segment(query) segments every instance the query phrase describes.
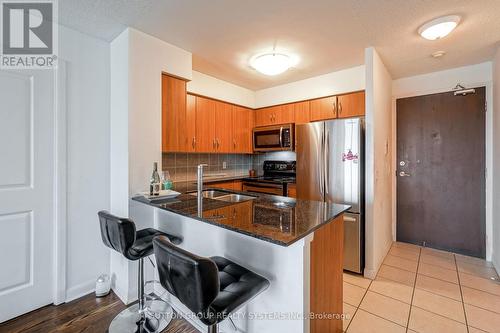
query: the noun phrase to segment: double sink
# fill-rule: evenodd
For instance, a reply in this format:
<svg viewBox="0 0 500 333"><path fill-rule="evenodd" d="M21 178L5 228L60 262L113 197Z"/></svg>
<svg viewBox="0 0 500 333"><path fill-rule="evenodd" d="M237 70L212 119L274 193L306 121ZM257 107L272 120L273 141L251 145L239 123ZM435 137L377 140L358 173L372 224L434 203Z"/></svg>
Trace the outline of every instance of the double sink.
<svg viewBox="0 0 500 333"><path fill-rule="evenodd" d="M247 195L232 193L216 190L206 190L202 191L202 197L226 202L237 203L256 199L256 197ZM198 196L198 192L192 192L187 194L194 196Z"/></svg>

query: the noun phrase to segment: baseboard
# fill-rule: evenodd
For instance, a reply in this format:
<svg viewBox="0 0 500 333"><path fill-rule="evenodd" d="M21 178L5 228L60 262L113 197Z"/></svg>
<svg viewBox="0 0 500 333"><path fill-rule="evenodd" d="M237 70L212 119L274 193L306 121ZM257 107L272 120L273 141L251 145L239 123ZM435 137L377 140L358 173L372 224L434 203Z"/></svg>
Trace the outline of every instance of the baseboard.
<svg viewBox="0 0 500 333"><path fill-rule="evenodd" d="M94 280L90 280L67 289L66 294L66 301L64 302L69 302L76 299L86 295L94 292L95 290L95 282Z"/></svg>
<svg viewBox="0 0 500 333"><path fill-rule="evenodd" d="M375 278L377 274L378 270L374 270L366 269L366 267L363 273L364 277L372 280L375 279Z"/></svg>

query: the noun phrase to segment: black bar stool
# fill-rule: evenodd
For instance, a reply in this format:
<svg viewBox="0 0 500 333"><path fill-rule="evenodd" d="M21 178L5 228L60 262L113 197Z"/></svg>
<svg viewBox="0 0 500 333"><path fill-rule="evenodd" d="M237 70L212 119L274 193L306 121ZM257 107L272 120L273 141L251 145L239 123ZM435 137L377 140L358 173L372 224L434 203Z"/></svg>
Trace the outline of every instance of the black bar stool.
<svg viewBox="0 0 500 333"><path fill-rule="evenodd" d="M206 258L195 255L176 246L165 236L154 237L153 244L161 285L194 313L204 324L208 325L208 333L218 333L217 325L254 297L266 289L270 284L267 279L223 257L214 257Z"/></svg>
<svg viewBox="0 0 500 333"><path fill-rule="evenodd" d="M175 244L181 244L182 238L164 233L152 228L148 228L136 231L135 223L131 219L117 217L105 211L98 212L102 240L106 246L120 253L128 259L134 261L139 260L138 279L138 303L128 307L116 316L113 320L108 330L109 333L143 332L144 325L150 331L160 331L167 326L171 318L163 318L161 321L154 323L146 321L144 313L145 308L144 299L144 259L154 253L152 241L155 236L160 236L165 237Z"/></svg>

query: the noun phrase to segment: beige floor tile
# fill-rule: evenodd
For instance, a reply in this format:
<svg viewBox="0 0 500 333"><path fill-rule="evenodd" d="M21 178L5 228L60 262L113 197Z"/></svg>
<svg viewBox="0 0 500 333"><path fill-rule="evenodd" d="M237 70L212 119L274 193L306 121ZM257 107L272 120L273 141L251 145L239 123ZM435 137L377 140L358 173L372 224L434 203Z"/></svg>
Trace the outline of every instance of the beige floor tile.
<svg viewBox="0 0 500 333"><path fill-rule="evenodd" d="M378 273L378 277L386 278L387 279L405 284L414 287L415 278L416 274L412 272L403 270L390 266L386 265L382 265Z"/></svg>
<svg viewBox="0 0 500 333"><path fill-rule="evenodd" d="M462 262L466 263L473 264L485 267L494 267L492 262L487 261L483 259L473 257L457 254L455 254L455 259L456 257L457 262Z"/></svg>
<svg viewBox="0 0 500 333"><path fill-rule="evenodd" d="M353 306L358 307L366 291L366 290L358 286L357 286L344 282L343 285L343 301Z"/></svg>
<svg viewBox="0 0 500 333"><path fill-rule="evenodd" d="M458 322L441 316L425 310L412 306L408 328L415 331L419 333L467 333L467 327L463 324Z"/></svg>
<svg viewBox="0 0 500 333"><path fill-rule="evenodd" d="M410 309L410 305L397 300L374 292L368 291L360 305L360 309L361 309L389 320L398 324L406 327Z"/></svg>
<svg viewBox="0 0 500 333"><path fill-rule="evenodd" d="M494 295L489 293L474 289L462 286L462 291L464 302L465 303L469 304L498 313L500 314L500 296Z"/></svg>
<svg viewBox="0 0 500 333"><path fill-rule="evenodd" d="M417 274L416 288L420 289L443 296L451 298L461 302L462 300L460 289L459 285L449 282L437 279L427 276L421 274Z"/></svg>
<svg viewBox="0 0 500 333"><path fill-rule="evenodd" d="M382 277L377 277L371 284L369 290L385 295L404 302L410 304L413 292L413 288L405 284L387 279Z"/></svg>
<svg viewBox="0 0 500 333"><path fill-rule="evenodd" d="M412 250L403 248L393 247L389 250L389 254L400 257L405 259L414 261L418 261L420 253L420 250Z"/></svg>
<svg viewBox="0 0 500 333"><path fill-rule="evenodd" d="M383 263L386 265L392 266L401 269L413 272L416 272L417 268L418 262L406 259L389 254L385 257L385 259Z"/></svg>
<svg viewBox="0 0 500 333"><path fill-rule="evenodd" d="M392 247L399 248L408 249L406 250L420 251L421 247L420 246L408 243L400 242L394 242L392 245Z"/></svg>
<svg viewBox="0 0 500 333"><path fill-rule="evenodd" d="M347 328L353 317L355 313L357 308L350 305L346 303L343 303L343 312L345 316L345 317L343 320L343 330L345 331Z"/></svg>
<svg viewBox="0 0 500 333"><path fill-rule="evenodd" d="M476 307L471 305L465 304L465 309L468 321L468 325L482 330L487 332L494 333L500 333L500 315L496 313Z"/></svg>
<svg viewBox="0 0 500 333"><path fill-rule="evenodd" d="M343 280L351 284L356 285L365 289L367 289L369 286L372 280L365 278L361 275L354 274L350 273L343 273Z"/></svg>
<svg viewBox="0 0 500 333"><path fill-rule="evenodd" d="M485 279L477 276L459 272L460 281L460 285L480 290L494 294L500 297L500 283L493 281L489 279Z"/></svg>
<svg viewBox="0 0 500 333"><path fill-rule="evenodd" d="M469 333L487 333L487 332L470 326L468 327Z"/></svg>
<svg viewBox="0 0 500 333"><path fill-rule="evenodd" d="M438 256L426 254L422 254L420 257L420 262L422 262L426 263L452 270L457 270L454 258L445 258L441 256Z"/></svg>
<svg viewBox="0 0 500 333"><path fill-rule="evenodd" d="M458 284L458 279L457 272L453 270L449 270L441 267L424 263L420 263L418 269L418 273L421 274L432 277L440 279L446 281L456 283Z"/></svg>
<svg viewBox="0 0 500 333"><path fill-rule="evenodd" d="M435 249L427 248L422 248L421 253L422 254L437 256L441 257L446 259L446 258L450 259L454 259L454 254L450 252L443 251Z"/></svg>
<svg viewBox="0 0 500 333"><path fill-rule="evenodd" d="M347 331L349 333L403 333L407 332L405 328L394 323L369 313L363 310L358 309Z"/></svg>
<svg viewBox="0 0 500 333"><path fill-rule="evenodd" d="M463 306L462 302L456 301L452 299L435 294L419 289L415 289L412 305L423 309L443 316L460 322L465 323L465 319Z"/></svg>
<svg viewBox="0 0 500 333"><path fill-rule="evenodd" d="M458 270L458 271L469 274L481 277L488 279L493 278L498 278L497 271L493 268L480 266L478 265L462 262L457 262Z"/></svg>

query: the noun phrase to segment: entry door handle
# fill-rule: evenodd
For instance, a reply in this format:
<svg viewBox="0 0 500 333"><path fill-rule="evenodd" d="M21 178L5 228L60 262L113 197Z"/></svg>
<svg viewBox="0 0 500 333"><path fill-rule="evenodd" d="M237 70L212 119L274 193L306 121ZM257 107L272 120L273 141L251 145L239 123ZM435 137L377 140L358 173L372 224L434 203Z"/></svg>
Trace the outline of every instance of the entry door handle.
<svg viewBox="0 0 500 333"><path fill-rule="evenodd" d="M400 177L409 177L412 175L408 173L407 173L404 171L400 171L399 174Z"/></svg>

